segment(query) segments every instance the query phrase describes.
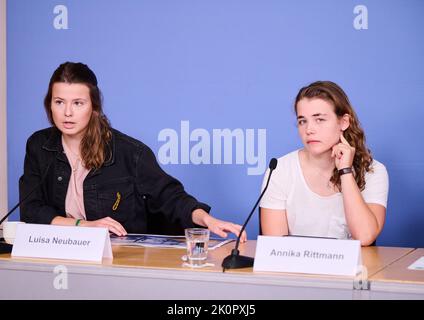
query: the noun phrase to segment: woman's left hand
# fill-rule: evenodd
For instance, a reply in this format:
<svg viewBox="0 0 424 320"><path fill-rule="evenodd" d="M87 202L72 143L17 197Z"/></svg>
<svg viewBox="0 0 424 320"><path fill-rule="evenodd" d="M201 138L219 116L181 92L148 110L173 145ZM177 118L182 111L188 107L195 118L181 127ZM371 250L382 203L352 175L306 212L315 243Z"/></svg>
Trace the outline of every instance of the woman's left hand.
<svg viewBox="0 0 424 320"><path fill-rule="evenodd" d="M234 234L238 237L240 233L242 226L240 225L225 221L221 220L211 217L212 218L208 224L207 225L208 229L212 232L220 236L221 237L226 238L228 234L226 232L230 232ZM247 239L247 236L245 231L244 230L241 236L240 241L240 242L244 243Z"/></svg>
<svg viewBox="0 0 424 320"><path fill-rule="evenodd" d="M211 232L216 234L221 237L226 238L228 235L228 231L234 234L238 237L243 226L226 221L220 220L213 217L206 212L201 209L198 209L193 212L194 214L202 217L201 219L203 223L197 223L206 226ZM244 230L242 234L239 242L247 242L247 235Z"/></svg>
<svg viewBox="0 0 424 320"><path fill-rule="evenodd" d="M335 158L335 165L338 170L345 168L352 167L354 157L355 153L355 148L351 146L345 138L342 133L340 137L341 142L333 146L332 150L332 154L331 156Z"/></svg>

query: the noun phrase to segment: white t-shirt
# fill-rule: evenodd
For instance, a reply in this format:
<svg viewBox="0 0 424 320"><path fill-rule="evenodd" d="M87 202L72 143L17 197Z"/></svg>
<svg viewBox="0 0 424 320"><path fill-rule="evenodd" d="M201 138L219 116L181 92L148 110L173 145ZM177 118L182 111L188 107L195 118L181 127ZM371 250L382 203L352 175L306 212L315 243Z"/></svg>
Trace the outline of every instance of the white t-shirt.
<svg viewBox="0 0 424 320"><path fill-rule="evenodd" d="M301 169L298 149L278 159L278 164L271 177L268 188L263 197L260 203L260 207L265 208L282 210L286 210L289 234L294 235L325 237L344 239L350 239L351 235L346 222L343 202L342 193L337 193L330 196L321 196L310 190L306 182ZM374 203L387 207L388 188L389 184L387 171L384 165L374 159L371 165L374 171L365 173L365 188L361 193L366 203ZM262 190L264 189L269 173L269 168L263 180Z"/></svg>

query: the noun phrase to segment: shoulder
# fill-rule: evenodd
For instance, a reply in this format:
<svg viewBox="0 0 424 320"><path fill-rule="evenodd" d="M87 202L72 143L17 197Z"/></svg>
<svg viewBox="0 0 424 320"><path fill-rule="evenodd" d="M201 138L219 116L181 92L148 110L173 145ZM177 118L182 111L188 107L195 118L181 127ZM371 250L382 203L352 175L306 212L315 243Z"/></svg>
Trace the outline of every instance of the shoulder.
<svg viewBox="0 0 424 320"><path fill-rule="evenodd" d="M384 188L387 188L389 183L389 178L387 170L385 166L380 162L374 159L370 166L370 171L366 172L365 177L365 189L375 188L375 187L379 188L384 186Z"/></svg>
<svg viewBox="0 0 424 320"><path fill-rule="evenodd" d="M387 208L387 204L389 187L389 179L387 171L385 166L381 163L374 159L370 167L371 170L365 174L365 187L362 194L366 203L374 203L379 204Z"/></svg>
<svg viewBox="0 0 424 320"><path fill-rule="evenodd" d="M274 173L275 178L273 179L276 179L280 181L286 181L287 183L287 179L292 179L298 165L298 154L299 150L296 150L278 158L277 161L278 161L277 166ZM267 172L269 172L269 169L267 169Z"/></svg>
<svg viewBox="0 0 424 320"><path fill-rule="evenodd" d="M115 129L112 129L112 132L114 144L114 152L124 157L129 156L133 157L134 155L138 160L141 156L145 159L155 159L154 153L151 148L141 141L128 135L121 132Z"/></svg>
<svg viewBox="0 0 424 320"><path fill-rule="evenodd" d="M296 166L298 162L298 156L299 150L295 150L277 159L278 161L277 168L280 169L292 169L294 165L295 166Z"/></svg>
<svg viewBox="0 0 424 320"><path fill-rule="evenodd" d="M294 162L296 161L298 156L299 150L295 150L293 151L288 153L283 156L281 156L278 160L279 163L289 163Z"/></svg>
<svg viewBox="0 0 424 320"><path fill-rule="evenodd" d="M112 133L114 141L117 146L122 148L123 147L130 150L134 151L135 150L142 150L147 148L148 150L148 146L139 140L136 139L119 131L115 129L112 129Z"/></svg>
<svg viewBox="0 0 424 320"><path fill-rule="evenodd" d="M35 132L28 138L27 143L27 150L38 151L39 149L43 149L47 151L53 151L57 150L61 135L60 131L54 127L50 127Z"/></svg>
<svg viewBox="0 0 424 320"><path fill-rule="evenodd" d="M386 168L385 165L375 159L374 158L370 166L370 171L369 171L365 174L365 178L370 178L378 176L388 176L388 173Z"/></svg>
<svg viewBox="0 0 424 320"><path fill-rule="evenodd" d="M273 172L269 182L269 188L261 203L261 207L279 209L287 207L284 202L293 189L296 177L298 162L298 154L299 150L296 150L278 158L277 166ZM262 191L265 188L270 174L270 169L268 168L264 177L262 185Z"/></svg>
<svg viewBox="0 0 424 320"><path fill-rule="evenodd" d="M52 135L56 133L57 129L53 127L49 127L49 128L42 129L35 132L27 139L28 143L35 144L42 144L51 138Z"/></svg>

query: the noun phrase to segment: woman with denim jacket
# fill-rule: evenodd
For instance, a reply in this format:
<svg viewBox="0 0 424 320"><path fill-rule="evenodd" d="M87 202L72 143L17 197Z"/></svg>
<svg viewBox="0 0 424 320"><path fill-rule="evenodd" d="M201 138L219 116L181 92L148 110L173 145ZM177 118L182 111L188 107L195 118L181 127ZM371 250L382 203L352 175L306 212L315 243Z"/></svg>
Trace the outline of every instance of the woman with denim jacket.
<svg viewBox="0 0 424 320"><path fill-rule="evenodd" d="M67 62L60 65L52 75L44 102L45 109L52 127L34 133L27 141L24 169L24 173L20 180L20 197L22 198L34 190L30 197L21 204L21 220L26 222L59 225L73 225L108 228L110 232L120 236L130 233L143 233L147 231L149 215L163 214L170 223L177 223L183 228L198 226L207 227L212 232L222 237L226 237L228 232L238 235L241 229L240 225L217 219L208 214L210 207L200 202L185 192L183 185L176 179L165 173L159 166L151 149L143 143L112 128L102 109L101 93L97 85L97 77L86 64ZM242 241L246 241L246 234L242 233Z"/></svg>

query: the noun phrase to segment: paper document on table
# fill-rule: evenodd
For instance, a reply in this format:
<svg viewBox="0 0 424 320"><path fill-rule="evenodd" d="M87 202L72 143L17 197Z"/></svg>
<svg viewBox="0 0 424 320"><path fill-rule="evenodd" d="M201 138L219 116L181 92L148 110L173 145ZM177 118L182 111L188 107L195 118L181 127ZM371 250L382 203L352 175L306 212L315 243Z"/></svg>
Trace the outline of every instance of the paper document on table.
<svg viewBox="0 0 424 320"><path fill-rule="evenodd" d="M424 270L424 256L422 257L417 260L412 264L408 267L408 269L413 270Z"/></svg>
<svg viewBox="0 0 424 320"><path fill-rule="evenodd" d="M112 245L135 246L151 247L172 248L179 248L186 249L186 241L185 236L160 235L148 234L128 234L125 236L121 236L111 235L110 237ZM209 240L208 250L213 250L226 244L235 240L231 239L224 239L211 237Z"/></svg>

